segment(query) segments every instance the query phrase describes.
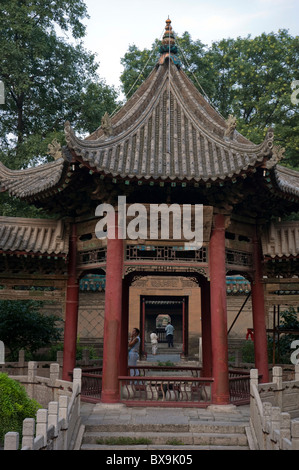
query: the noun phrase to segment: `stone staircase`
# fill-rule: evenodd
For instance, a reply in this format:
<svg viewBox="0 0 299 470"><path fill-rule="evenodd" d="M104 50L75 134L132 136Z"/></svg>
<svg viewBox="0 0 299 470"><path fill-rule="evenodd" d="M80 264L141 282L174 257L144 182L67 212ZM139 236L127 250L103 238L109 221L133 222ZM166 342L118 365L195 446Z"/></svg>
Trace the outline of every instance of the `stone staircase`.
<svg viewBox="0 0 299 470"><path fill-rule="evenodd" d="M124 424L120 422L106 424L102 422L86 423L81 446L81 450L183 450L249 450L247 431L248 423L243 422L224 422L218 421L209 422L199 421L191 424L169 424L156 424L152 423ZM123 441L121 446L119 439Z"/></svg>

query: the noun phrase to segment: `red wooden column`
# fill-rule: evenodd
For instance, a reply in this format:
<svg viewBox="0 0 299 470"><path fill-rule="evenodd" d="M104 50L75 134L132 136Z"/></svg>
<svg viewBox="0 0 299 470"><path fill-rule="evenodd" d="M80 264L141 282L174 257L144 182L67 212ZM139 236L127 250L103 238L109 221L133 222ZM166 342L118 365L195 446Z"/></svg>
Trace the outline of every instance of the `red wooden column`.
<svg viewBox="0 0 299 470"><path fill-rule="evenodd" d="M121 369L120 363L121 341L122 315L122 300L123 252L123 239L118 239L117 220L117 214L114 221L115 225L115 239L107 238L106 282L105 295L105 309L104 332L103 357L102 386L102 390L101 401L105 403L114 403L118 402L120 398L118 377Z"/></svg>
<svg viewBox="0 0 299 470"><path fill-rule="evenodd" d="M265 319L264 294L264 288L262 280L262 254L260 242L257 232L255 229L255 234L253 238L253 262L254 272L253 281L251 284L252 308L253 319L254 339L255 363L256 368L262 376L261 381L263 383L269 382L268 356L267 347L266 322Z"/></svg>
<svg viewBox="0 0 299 470"><path fill-rule="evenodd" d="M121 340L120 363L120 375L127 376L128 368L128 341L129 319L129 289L130 285L128 279L123 279L122 302L122 311L121 334Z"/></svg>
<svg viewBox="0 0 299 470"><path fill-rule="evenodd" d="M201 312L202 334L202 364L201 377L212 377L212 362L211 339L211 322L210 299L210 284L208 281L204 281L201 286Z"/></svg>
<svg viewBox="0 0 299 470"><path fill-rule="evenodd" d="M188 353L187 352L186 348L187 340L186 342L187 332L188 334L186 327L186 311L185 298L183 298L182 305L182 326L183 338L182 352L181 357L186 357Z"/></svg>
<svg viewBox="0 0 299 470"><path fill-rule="evenodd" d="M141 321L141 355L142 357L146 357L145 342L145 299L146 298L142 297L141 302L142 302L141 313L142 314Z"/></svg>
<svg viewBox="0 0 299 470"><path fill-rule="evenodd" d="M227 330L226 286L225 251L225 216L217 213L214 217L214 225L210 241L209 250L210 281L211 309L211 331L212 353L212 371L214 379L212 390L212 403L220 405L225 405L229 403L228 357Z"/></svg>
<svg viewBox="0 0 299 470"><path fill-rule="evenodd" d="M67 284L65 313L64 336L63 369L63 373L62 374L63 380L71 380L69 374L75 368L76 356L77 333L78 317L79 291L79 284L76 271L77 255L77 235L76 226L74 223L71 227L71 231L69 245L68 279Z"/></svg>

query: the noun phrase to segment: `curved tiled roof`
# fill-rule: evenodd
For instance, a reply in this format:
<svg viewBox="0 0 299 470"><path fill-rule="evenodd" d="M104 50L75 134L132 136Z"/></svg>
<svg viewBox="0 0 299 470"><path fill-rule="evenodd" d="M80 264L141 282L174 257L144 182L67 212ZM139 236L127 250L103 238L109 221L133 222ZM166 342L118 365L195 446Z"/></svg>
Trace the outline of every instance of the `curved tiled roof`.
<svg viewBox="0 0 299 470"><path fill-rule="evenodd" d="M235 131L233 138L225 137L226 123L204 99L187 77L184 72L171 62L156 68L135 95L111 121L111 135L107 136L101 128L84 141L76 137L69 123L65 127L66 139L69 150L84 163L99 172L113 177L164 180L190 180L207 182L232 178L263 162L266 157L270 158L273 144L273 132L269 131L265 140L259 145L253 144Z"/></svg>
<svg viewBox="0 0 299 470"><path fill-rule="evenodd" d="M290 169L282 166L278 165L273 169L275 176L275 180L276 184L280 190L284 193L286 193L291 196L299 197L299 172Z"/></svg>
<svg viewBox="0 0 299 470"><path fill-rule="evenodd" d="M268 257L273 258L278 257L278 258L282 257L299 256L299 221L284 221L282 222L273 222L268 226L267 230L264 230L261 238L262 242L263 253L264 257Z"/></svg>
<svg viewBox="0 0 299 470"><path fill-rule="evenodd" d="M9 192L10 196L15 196L22 199L30 198L38 194L42 193L59 185L60 182L65 178L69 164L63 158L59 158L58 160L35 167L21 170L11 170L6 167L0 162L0 190Z"/></svg>
<svg viewBox="0 0 299 470"><path fill-rule="evenodd" d="M67 254L69 249L69 228L62 220L44 219L34 219L6 217L0 217L0 252L8 252L34 254L45 254L50 255Z"/></svg>

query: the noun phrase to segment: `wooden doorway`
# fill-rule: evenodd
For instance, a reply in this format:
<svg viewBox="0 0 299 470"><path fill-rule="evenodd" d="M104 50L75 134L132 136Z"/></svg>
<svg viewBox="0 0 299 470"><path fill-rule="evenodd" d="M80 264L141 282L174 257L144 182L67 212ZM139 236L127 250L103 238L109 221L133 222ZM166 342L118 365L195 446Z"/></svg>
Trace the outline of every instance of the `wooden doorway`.
<svg viewBox="0 0 299 470"><path fill-rule="evenodd" d="M188 355L188 296L141 296L140 301L140 315L141 337L141 346L142 356L147 356L146 344L150 342L150 335L152 331L156 329L158 330L159 342L167 344L165 333L166 320L170 319L171 322L175 329L174 336L174 343L179 346L179 354L184 357ZM157 320L158 318L162 320L157 326Z"/></svg>

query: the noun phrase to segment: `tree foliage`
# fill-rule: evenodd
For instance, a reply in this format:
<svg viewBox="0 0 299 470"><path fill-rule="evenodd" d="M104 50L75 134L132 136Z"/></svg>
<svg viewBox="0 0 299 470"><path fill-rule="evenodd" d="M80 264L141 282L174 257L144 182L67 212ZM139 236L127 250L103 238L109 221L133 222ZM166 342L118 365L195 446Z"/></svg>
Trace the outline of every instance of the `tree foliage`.
<svg viewBox="0 0 299 470"><path fill-rule="evenodd" d="M102 117L105 112L111 113L117 107L117 92L113 87L109 87L98 75L99 66L94 55L84 49L83 40L85 33L84 19L88 16L85 3L81 0L60 0L56 1L40 0L1 0L0 19L0 79L5 85L5 104L0 106L0 160L11 169L19 169L37 165L52 159L47 146L55 139L65 146L64 131L64 124L68 119L79 134L93 131L100 126ZM1 215L33 216L42 216L34 207L29 207L1 194Z"/></svg>
<svg viewBox="0 0 299 470"><path fill-rule="evenodd" d="M0 442L3 444L6 432L18 432L22 438L22 434L23 420L27 418L35 418L37 411L41 406L37 401L28 397L24 386L13 379L8 377L6 374L0 373Z"/></svg>
<svg viewBox="0 0 299 470"><path fill-rule="evenodd" d="M42 302L32 301L18 301L4 300L0 302L0 339L5 343L5 348L9 350L11 360L16 360L18 356L18 352L22 349L32 354L41 348L57 342L61 339L62 329L56 325L61 319L54 315L45 315L39 312Z"/></svg>
<svg viewBox="0 0 299 470"><path fill-rule="evenodd" d="M193 41L188 31L176 40L184 69L187 74L201 93L208 97L213 106L226 118L231 114L237 117L238 131L256 143L262 142L267 128L273 127L275 131L276 143L286 148L284 164L294 167L299 169L299 106L291 102L292 82L298 78L299 60L299 37L293 37L285 30L280 30L276 33L262 34L254 38L250 36L245 38L227 39L212 43L210 47L206 47L199 40ZM151 51L146 49L142 51L135 46L131 46L122 60L124 71L121 77L124 91L126 94L140 73L139 85L146 77L157 60L159 55L156 40ZM147 68L142 69L150 57Z"/></svg>
<svg viewBox="0 0 299 470"><path fill-rule="evenodd" d="M41 157L46 157L48 153L48 145L55 137L63 143L63 128L66 120L70 120L78 132L85 132L91 130L91 124L99 126L103 110L110 112L115 106L117 92L109 87L98 76L98 66L94 55L85 50L82 42L85 32L85 27L82 21L87 15L86 4L81 0L62 0L56 1L38 0L33 2L29 0L2 0L0 15L0 78L5 84L5 104L0 107L0 126L1 160L11 168L20 168L40 162ZM101 109L94 114L91 122L90 116L86 116L86 110L93 105L93 98L102 100ZM58 30L71 37L59 37ZM92 95L91 88L95 90Z"/></svg>
<svg viewBox="0 0 299 470"><path fill-rule="evenodd" d="M288 309L281 312L280 315L280 322L278 326L279 330L279 338L277 335L268 337L268 342L270 346L270 350L273 358L273 351L275 348L275 361L279 363L291 364L292 346L292 342L299 339L297 334L295 334L299 332L299 321L298 317L299 309L296 311L294 307L289 307Z"/></svg>

